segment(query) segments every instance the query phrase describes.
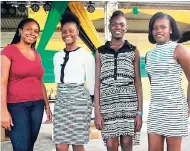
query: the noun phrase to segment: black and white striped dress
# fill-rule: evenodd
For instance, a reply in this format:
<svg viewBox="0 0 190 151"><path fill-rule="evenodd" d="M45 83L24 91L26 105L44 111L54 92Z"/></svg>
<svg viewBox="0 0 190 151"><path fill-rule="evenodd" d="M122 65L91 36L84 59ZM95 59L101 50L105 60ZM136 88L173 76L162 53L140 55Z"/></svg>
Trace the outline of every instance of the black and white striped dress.
<svg viewBox="0 0 190 151"><path fill-rule="evenodd" d="M182 75L183 71L181 67L174 58L174 53L175 49L178 44L174 42L169 41L168 43L161 45L157 45L156 48L148 52L146 58L146 67L147 71L151 78L151 100L149 110L147 128L148 133L154 133L159 135L168 136L178 136L183 137L188 135L188 107L187 100L185 96L181 85L182 79Z"/></svg>
<svg viewBox="0 0 190 151"><path fill-rule="evenodd" d="M136 89L134 85L134 79L135 75L134 70L134 63L135 51L136 47L132 45L125 41L124 46L117 51L110 48L109 41L103 46L98 49L99 51L101 63L101 73L100 77L101 81L100 92L100 112L103 117L104 121L104 128L101 132L104 143L108 139L123 136L133 136L133 144L135 145L139 144L139 140L140 136L139 133L134 133L135 124L134 124L138 105Z"/></svg>
<svg viewBox="0 0 190 151"><path fill-rule="evenodd" d="M82 145L88 143L89 139L90 123L91 119L92 107L92 101L90 95L94 95L95 71L95 60L93 56L87 51L82 48L78 48L72 51L64 50L59 52L55 54L54 59L54 66L55 80L57 84L57 95L55 103L53 121L53 139L55 144L63 144Z"/></svg>

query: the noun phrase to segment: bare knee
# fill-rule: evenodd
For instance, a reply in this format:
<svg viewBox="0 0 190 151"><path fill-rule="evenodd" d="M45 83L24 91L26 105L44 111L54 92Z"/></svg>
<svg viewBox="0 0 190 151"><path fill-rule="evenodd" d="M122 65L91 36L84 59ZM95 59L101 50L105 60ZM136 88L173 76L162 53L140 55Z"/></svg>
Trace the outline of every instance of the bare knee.
<svg viewBox="0 0 190 151"><path fill-rule="evenodd" d="M69 145L65 144L56 144L56 151L68 151Z"/></svg>
<svg viewBox="0 0 190 151"><path fill-rule="evenodd" d="M121 136L121 145L122 151L132 151L132 137L130 136Z"/></svg>
<svg viewBox="0 0 190 151"><path fill-rule="evenodd" d="M156 134L149 133L148 136L148 151L164 151L164 137L160 135Z"/></svg>
<svg viewBox="0 0 190 151"><path fill-rule="evenodd" d="M180 137L167 137L166 139L167 147L167 151L181 151L181 146L182 138Z"/></svg>
<svg viewBox="0 0 190 151"><path fill-rule="evenodd" d="M109 144L107 146L107 151L118 151L118 149L115 149L117 148L113 145Z"/></svg>
<svg viewBox="0 0 190 151"><path fill-rule="evenodd" d="M107 151L118 151L118 147L119 143L118 142L118 138L112 138L114 139L109 139L106 141Z"/></svg>
<svg viewBox="0 0 190 151"><path fill-rule="evenodd" d="M73 151L84 151L84 145L72 145Z"/></svg>
<svg viewBox="0 0 190 151"><path fill-rule="evenodd" d="M114 144L108 143L106 144L107 148L107 151L116 151L114 150L115 148Z"/></svg>

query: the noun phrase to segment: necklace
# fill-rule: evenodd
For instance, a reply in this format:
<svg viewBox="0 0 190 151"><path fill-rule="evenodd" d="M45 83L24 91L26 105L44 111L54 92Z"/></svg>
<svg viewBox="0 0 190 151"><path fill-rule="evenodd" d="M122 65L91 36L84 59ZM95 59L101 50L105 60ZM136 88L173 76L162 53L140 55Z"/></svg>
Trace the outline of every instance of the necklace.
<svg viewBox="0 0 190 151"><path fill-rule="evenodd" d="M123 42L122 44L116 44L110 43L111 46L115 47L119 47L123 46Z"/></svg>

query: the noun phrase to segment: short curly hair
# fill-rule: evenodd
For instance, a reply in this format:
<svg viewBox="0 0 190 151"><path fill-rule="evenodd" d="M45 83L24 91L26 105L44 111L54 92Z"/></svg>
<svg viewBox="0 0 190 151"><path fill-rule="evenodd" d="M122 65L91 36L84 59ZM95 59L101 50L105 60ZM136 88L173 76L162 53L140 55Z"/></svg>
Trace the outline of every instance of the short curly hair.
<svg viewBox="0 0 190 151"><path fill-rule="evenodd" d="M78 17L72 13L70 12L66 12L62 17L61 22L60 20L61 25L61 29L62 27L65 23L72 22L76 24L79 29L80 25L80 22Z"/></svg>
<svg viewBox="0 0 190 151"><path fill-rule="evenodd" d="M152 32L155 21L159 18L167 18L170 22L172 28L172 32L170 36L170 39L173 41L175 41L179 39L180 35L179 29L178 29L176 21L169 15L162 12L157 12L159 13L154 14L150 20L149 25L149 29L148 38L150 43L155 44L156 42L153 36Z"/></svg>

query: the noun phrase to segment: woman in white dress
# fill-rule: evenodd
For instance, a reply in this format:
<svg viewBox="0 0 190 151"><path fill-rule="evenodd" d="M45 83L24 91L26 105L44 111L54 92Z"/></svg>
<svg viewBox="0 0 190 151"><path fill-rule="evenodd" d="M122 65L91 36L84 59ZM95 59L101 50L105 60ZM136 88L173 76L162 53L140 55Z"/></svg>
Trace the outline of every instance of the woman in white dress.
<svg viewBox="0 0 190 151"><path fill-rule="evenodd" d="M68 151L69 145L72 145L74 151L84 151L84 144L88 143L89 139L89 133L91 117L92 103L91 97L94 95L95 71L95 60L90 52L78 46L77 45L77 39L79 32L79 25L80 27L79 19L75 15L71 14L65 14L62 18L61 22L61 26L62 38L66 45L66 47L61 51L55 54L54 59L54 70L55 78L57 85L57 94L55 106L54 111L53 128L54 134L54 141L56 145L56 149L59 151Z"/></svg>
<svg viewBox="0 0 190 151"><path fill-rule="evenodd" d="M182 138L188 135L188 114L190 110L190 88L189 84L190 78L190 51L188 50L181 44L176 43L180 35L175 20L170 16L161 12L154 14L149 23L149 41L154 44L156 44L156 47L148 52L146 56L146 66L150 81L151 85L151 99L148 117L148 130L149 151L164 151L164 140L166 139L168 151L180 151ZM183 71L187 77L188 83L188 90L187 99L185 96L181 84Z"/></svg>

